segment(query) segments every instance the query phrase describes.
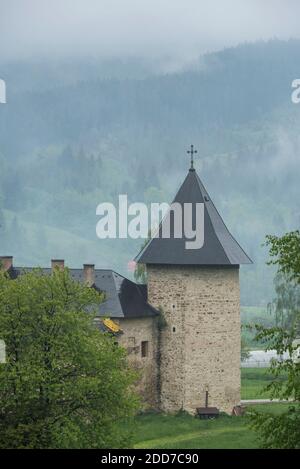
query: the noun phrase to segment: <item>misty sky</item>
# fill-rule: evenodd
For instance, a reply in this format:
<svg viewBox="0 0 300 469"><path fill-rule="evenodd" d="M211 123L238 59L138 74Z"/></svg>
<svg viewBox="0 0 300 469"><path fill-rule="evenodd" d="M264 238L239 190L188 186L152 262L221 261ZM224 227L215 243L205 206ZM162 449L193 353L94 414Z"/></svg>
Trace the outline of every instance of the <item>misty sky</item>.
<svg viewBox="0 0 300 469"><path fill-rule="evenodd" d="M276 37L282 39L300 36L300 0L115 0L0 0L0 60L39 58L76 57L89 56L109 58L121 57L170 58L188 62L203 52L219 49L242 42Z"/></svg>

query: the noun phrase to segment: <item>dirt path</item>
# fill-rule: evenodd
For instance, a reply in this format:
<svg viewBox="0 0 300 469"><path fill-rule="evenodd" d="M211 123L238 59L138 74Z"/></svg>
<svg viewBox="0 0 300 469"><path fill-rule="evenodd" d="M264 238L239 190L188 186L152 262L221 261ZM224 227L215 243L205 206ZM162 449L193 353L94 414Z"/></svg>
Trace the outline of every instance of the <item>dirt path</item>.
<svg viewBox="0 0 300 469"><path fill-rule="evenodd" d="M294 402L293 399L286 400L274 399L251 399L249 400L241 400L241 405L251 405L264 404L281 403L285 403Z"/></svg>

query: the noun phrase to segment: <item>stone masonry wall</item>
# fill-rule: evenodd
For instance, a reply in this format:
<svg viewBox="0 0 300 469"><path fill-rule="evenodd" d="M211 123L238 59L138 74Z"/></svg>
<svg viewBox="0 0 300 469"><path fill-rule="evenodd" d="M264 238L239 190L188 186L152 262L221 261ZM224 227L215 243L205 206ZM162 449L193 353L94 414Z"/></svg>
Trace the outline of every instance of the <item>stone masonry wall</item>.
<svg viewBox="0 0 300 469"><path fill-rule="evenodd" d="M118 341L123 347L127 349L129 361L134 368L140 371L140 378L137 385L137 389L143 400L145 408L153 408L157 407L157 365L156 361L157 353L157 331L155 318L134 318L132 319L114 319L114 321L119 323L122 329L123 333L118 337ZM141 348L142 341L148 341L148 353L146 357L142 357Z"/></svg>
<svg viewBox="0 0 300 469"><path fill-rule="evenodd" d="M240 403L240 310L239 269L235 267L167 266L147 265L148 281L148 300L155 308L162 306L167 324L162 333L161 362L160 372L161 378L161 409L168 412L175 412L181 409L194 413L196 408L205 405L205 391L209 391L209 406L215 406L229 414L233 407Z"/></svg>

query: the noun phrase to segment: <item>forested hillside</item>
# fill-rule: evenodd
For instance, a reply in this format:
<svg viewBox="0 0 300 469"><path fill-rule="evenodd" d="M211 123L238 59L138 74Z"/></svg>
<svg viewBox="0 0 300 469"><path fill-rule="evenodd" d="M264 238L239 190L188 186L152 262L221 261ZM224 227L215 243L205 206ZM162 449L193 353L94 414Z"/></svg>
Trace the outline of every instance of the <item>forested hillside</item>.
<svg viewBox="0 0 300 469"><path fill-rule="evenodd" d="M111 267L128 276L127 264L139 250L142 240L97 240L95 230L97 219L95 212L98 202L117 201L118 194L126 192L130 201L171 201L188 168L187 148L192 142L198 149L196 168L229 228L255 262L253 266L242 268L242 305L262 305L272 299L272 269L264 267L266 253L262 245L266 233L279 234L299 227L300 221L300 132L300 106L291 103L291 82L300 76L300 41L275 41L245 45L200 57L192 69L163 76L154 64L135 61L104 63L79 62L75 67L68 62L20 64L0 63L0 76L7 82L7 104L0 107L0 254L13 254L18 265L47 265L51 257L63 257L69 265L78 266L84 262L95 262L98 267Z"/></svg>

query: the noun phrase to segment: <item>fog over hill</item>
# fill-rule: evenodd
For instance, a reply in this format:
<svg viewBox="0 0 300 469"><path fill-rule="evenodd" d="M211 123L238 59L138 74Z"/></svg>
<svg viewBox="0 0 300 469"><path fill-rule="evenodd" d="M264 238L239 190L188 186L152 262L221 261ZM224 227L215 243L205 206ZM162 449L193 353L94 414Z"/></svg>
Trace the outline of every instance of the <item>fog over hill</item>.
<svg viewBox="0 0 300 469"><path fill-rule="evenodd" d="M243 45L204 55L173 73L170 66L167 74L162 62L156 59L67 59L12 61L0 60L0 76L5 78L7 86L7 104L0 107L0 252L15 255L17 264L48 265L51 257L64 257L68 265L77 266L84 262L95 262L98 267L112 267L126 275L131 275L127 270L127 264L138 250L142 240L97 240L95 232L97 218L95 212L98 202L116 201L119 193L127 193L130 201L170 201L184 178L189 165L186 149L192 142L198 149L196 169L229 228L256 263L241 269L242 304L265 304L272 299L272 269L265 266L266 252L262 245L266 233L279 234L299 227L300 221L300 133L300 106L291 102L291 82L300 76L300 40L283 41L275 40Z"/></svg>

